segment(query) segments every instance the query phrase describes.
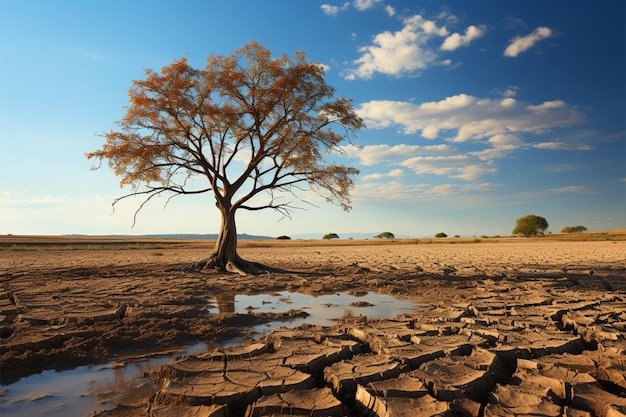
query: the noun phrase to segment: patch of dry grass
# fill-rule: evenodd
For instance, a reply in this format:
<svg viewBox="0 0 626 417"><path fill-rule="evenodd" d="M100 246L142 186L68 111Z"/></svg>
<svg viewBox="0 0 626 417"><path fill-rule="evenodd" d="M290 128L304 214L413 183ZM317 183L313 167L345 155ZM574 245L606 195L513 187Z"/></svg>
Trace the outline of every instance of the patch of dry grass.
<svg viewBox="0 0 626 417"><path fill-rule="evenodd" d="M605 231L574 233L556 233L528 238L509 236L470 238L418 238L396 239L335 239L331 240L315 239L271 240L239 240L239 248L259 248L308 247L321 246L325 247L385 245L447 244L466 244L486 242L497 243L555 241L626 241L626 230ZM151 249L155 250L178 249L204 249L213 247L215 240L149 238L116 236L41 236L5 235L0 237L0 251L40 251L53 249L58 250L78 250Z"/></svg>

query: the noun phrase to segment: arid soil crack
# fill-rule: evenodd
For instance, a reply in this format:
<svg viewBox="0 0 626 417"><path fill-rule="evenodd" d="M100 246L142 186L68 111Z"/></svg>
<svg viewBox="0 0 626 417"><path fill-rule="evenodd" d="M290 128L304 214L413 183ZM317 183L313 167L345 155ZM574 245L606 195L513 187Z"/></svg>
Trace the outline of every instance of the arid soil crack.
<svg viewBox="0 0 626 417"><path fill-rule="evenodd" d="M66 253L43 253L35 260L0 252L1 265L10 265L10 272L0 274L0 374L4 383L43 369L63 368L110 359L119 353L149 346L171 347L195 340L213 342L221 336L237 336L251 326L270 320L290 320L302 312L208 314L207 306L220 295L283 291L324 294L346 291L362 294L371 291L396 295L427 306L390 320L345 316L332 327L304 326L276 331L268 337L239 346L185 356L150 375L157 390L140 400L100 412L99 416L196 416L227 417L276 416L516 416L626 416L626 266L623 259L626 247L622 242L558 243L553 246L516 244L420 245L369 247L302 247L295 251L252 249L244 256L281 267L286 272L249 277L181 271L175 266L203 256L182 251L163 256L146 251L106 252L106 264L99 254L68 257ZM40 264L49 256L49 266Z"/></svg>
<svg viewBox="0 0 626 417"><path fill-rule="evenodd" d="M564 299L560 302L507 302L506 312L515 311L514 315L502 313L502 305L456 306L461 313L444 316L439 308L431 308L415 315L389 320L346 319L335 328L305 327L277 331L259 343L186 357L164 367L154 375L161 387L151 401L137 407L158 416L182 413L213 416L380 416L498 416L521 415L550 416L618 416L626 412L626 391L623 326L626 321L626 302L612 295L590 303ZM520 314L529 307L539 319L531 323ZM114 409L101 415L116 416Z"/></svg>

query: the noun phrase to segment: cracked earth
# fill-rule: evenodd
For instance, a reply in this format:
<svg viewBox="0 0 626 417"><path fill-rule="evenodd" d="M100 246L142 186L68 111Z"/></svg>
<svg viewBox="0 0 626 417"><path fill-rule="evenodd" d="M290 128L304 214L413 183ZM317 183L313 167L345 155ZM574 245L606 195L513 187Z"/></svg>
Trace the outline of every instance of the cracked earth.
<svg viewBox="0 0 626 417"><path fill-rule="evenodd" d="M4 383L44 369L65 369L110 358L122 352L149 346L165 349L176 344L240 336L253 324L279 320L288 321L304 312L295 310L273 313L207 313L207 300L226 294L248 294L287 291L317 295L338 292L391 294L422 306L407 314L390 319L343 316L332 326L284 327L261 339L249 339L243 344L180 357L149 375L152 389L141 398L98 412L97 416L208 416L212 417L293 416L621 416L626 415L626 242L563 242L536 239L457 244L297 245L278 247L242 247L242 256L281 268L283 272L254 277L185 271L181 266L203 257L199 249L71 251L49 250L40 253L0 252L0 334L1 376Z"/></svg>

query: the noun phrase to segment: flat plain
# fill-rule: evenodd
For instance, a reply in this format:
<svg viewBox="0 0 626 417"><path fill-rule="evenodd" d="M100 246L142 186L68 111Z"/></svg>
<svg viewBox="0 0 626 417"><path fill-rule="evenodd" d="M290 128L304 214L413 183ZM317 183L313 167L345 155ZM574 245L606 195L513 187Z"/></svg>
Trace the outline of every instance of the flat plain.
<svg viewBox="0 0 626 417"><path fill-rule="evenodd" d="M80 365L98 363L135 352L159 352L197 341L211 342L243 336L243 344L185 356L151 374L151 392L98 414L102 416L382 416L438 415L489 416L521 415L560 416L626 416L626 232L607 232L525 238L259 241L240 241L240 256L273 267L270 274L243 276L194 269L194 264L208 256L214 242L120 238L0 236L0 382L5 385L46 369L68 369ZM273 321L285 322L307 313L296 309L267 313L236 313L223 304L215 312L206 306L242 294L277 293L283 291L319 295L343 292L362 296L365 304L368 292L390 294L421 306L408 314L380 320L360 315L339 317L335 325L286 327L260 339L249 338L251 325Z"/></svg>

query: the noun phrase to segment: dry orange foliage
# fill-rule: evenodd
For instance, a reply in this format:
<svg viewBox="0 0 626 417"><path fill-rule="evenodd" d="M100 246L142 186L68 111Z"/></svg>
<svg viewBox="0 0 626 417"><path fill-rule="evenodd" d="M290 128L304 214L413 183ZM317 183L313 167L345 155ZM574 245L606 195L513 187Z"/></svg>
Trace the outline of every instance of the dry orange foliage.
<svg viewBox="0 0 626 417"><path fill-rule="evenodd" d="M121 177L120 186L131 185L132 192L114 201L142 193L147 200L162 193L183 194L212 193L223 218L221 233L209 264L223 267L232 263L239 267L250 267L236 253L235 211L239 209L253 210L272 209L288 217L295 206L290 198L305 202L302 192L313 191L346 210L350 210L350 193L357 169L331 162L333 154L344 153L340 144L365 125L348 99L334 97L335 90L325 82L323 66L307 61L303 52L272 58L269 50L254 41L228 56L210 55L205 69L197 69L190 66L184 57L158 71L146 70L146 79L133 81L129 94L130 104L118 130L105 133L106 142L101 149L87 154L88 159L107 160L114 173ZM203 182L191 180L196 177L205 178Z"/></svg>

